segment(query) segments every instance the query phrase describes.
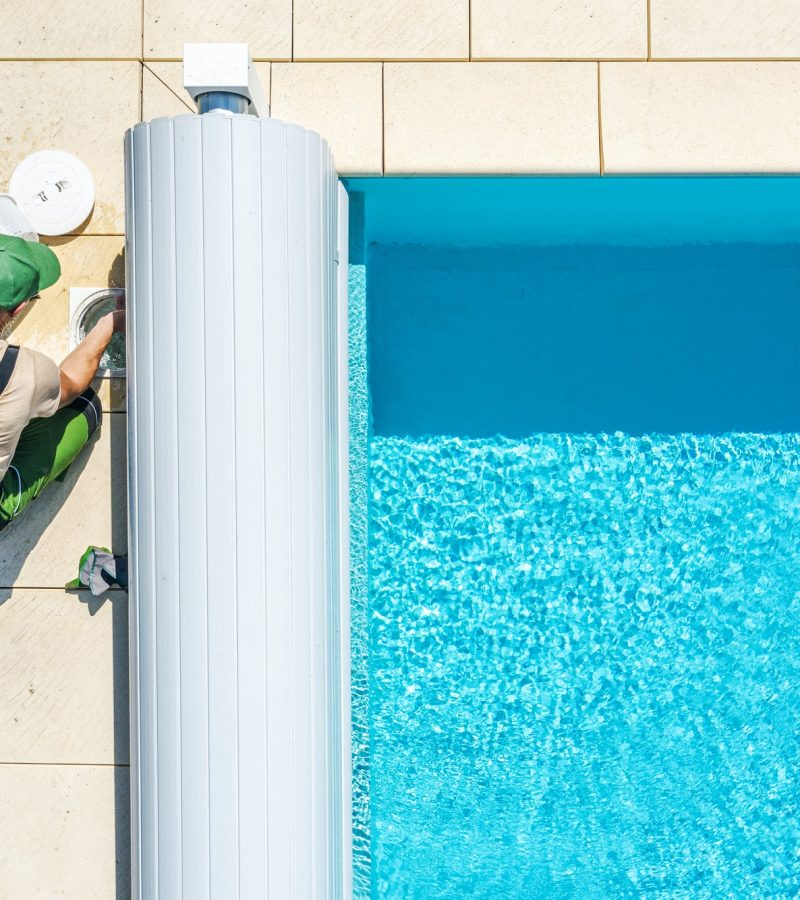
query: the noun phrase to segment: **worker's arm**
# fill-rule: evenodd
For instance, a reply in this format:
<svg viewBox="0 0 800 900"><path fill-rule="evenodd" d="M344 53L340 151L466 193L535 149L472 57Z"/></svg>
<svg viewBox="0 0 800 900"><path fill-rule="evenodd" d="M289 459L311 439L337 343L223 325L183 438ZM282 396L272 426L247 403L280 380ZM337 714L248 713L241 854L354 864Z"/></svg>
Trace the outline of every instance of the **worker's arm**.
<svg viewBox="0 0 800 900"><path fill-rule="evenodd" d="M69 404L87 389L97 372L102 355L115 332L124 330L125 312L120 309L103 316L79 344L63 361L60 366L60 378L61 390L59 408Z"/></svg>

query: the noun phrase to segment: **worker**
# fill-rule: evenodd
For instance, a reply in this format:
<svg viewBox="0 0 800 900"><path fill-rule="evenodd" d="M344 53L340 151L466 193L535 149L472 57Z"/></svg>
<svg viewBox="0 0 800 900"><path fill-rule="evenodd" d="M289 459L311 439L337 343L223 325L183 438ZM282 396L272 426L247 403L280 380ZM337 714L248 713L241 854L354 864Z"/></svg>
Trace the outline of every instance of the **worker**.
<svg viewBox="0 0 800 900"><path fill-rule="evenodd" d="M45 245L0 233L0 531L52 482L60 479L100 425L102 409L97 393L89 386L97 371L101 357L115 332L124 330L124 309L118 309L104 316L59 366L43 353L9 344L4 338L13 327L17 318L38 292L54 284L60 275L60 264L54 252Z"/></svg>

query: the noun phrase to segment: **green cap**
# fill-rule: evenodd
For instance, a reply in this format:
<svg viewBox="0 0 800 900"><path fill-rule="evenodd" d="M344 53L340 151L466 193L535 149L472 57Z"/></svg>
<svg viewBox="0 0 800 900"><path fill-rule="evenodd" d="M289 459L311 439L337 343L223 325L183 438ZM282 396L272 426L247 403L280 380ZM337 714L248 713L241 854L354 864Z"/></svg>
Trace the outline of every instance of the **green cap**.
<svg viewBox="0 0 800 900"><path fill-rule="evenodd" d="M0 309L14 309L33 295L55 283L60 276L61 270L57 256L49 247L43 244L0 233Z"/></svg>

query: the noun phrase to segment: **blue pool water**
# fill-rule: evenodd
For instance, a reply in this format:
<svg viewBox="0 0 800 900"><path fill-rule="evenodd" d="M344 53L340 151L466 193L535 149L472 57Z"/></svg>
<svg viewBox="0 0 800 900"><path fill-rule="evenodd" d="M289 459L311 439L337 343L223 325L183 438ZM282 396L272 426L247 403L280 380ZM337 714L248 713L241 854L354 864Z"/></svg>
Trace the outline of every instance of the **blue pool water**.
<svg viewBox="0 0 800 900"><path fill-rule="evenodd" d="M741 435L713 438L540 435L523 441L374 438L371 449L370 648L374 896L428 898L794 896L800 886L800 789L798 782L800 719L800 437Z"/></svg>
<svg viewBox="0 0 800 900"><path fill-rule="evenodd" d="M353 420L354 831L356 896L410 900L648 897L656 898L793 897L800 893L800 410L798 395L800 264L796 179L632 179L602 184L592 179L417 181L349 184L366 223L351 253Z"/></svg>

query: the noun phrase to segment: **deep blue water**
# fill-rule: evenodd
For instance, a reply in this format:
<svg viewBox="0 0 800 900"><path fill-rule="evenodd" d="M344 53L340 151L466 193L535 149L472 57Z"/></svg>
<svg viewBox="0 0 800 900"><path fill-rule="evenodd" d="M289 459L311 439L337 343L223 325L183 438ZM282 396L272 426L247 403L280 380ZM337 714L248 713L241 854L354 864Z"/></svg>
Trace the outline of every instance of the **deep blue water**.
<svg viewBox="0 0 800 900"><path fill-rule="evenodd" d="M368 280L374 291L369 302L370 376L374 432L393 435L521 436L543 432L711 433L800 430L800 394L790 388L800 383L800 246L734 244L654 248L608 246L459 248L375 245L369 257Z"/></svg>
<svg viewBox="0 0 800 900"><path fill-rule="evenodd" d="M437 898L794 897L800 893L800 413L798 382L800 193L797 179L403 179L350 185L359 214L351 256L359 271L353 309L356 465L353 470L356 896L433 900Z"/></svg>

